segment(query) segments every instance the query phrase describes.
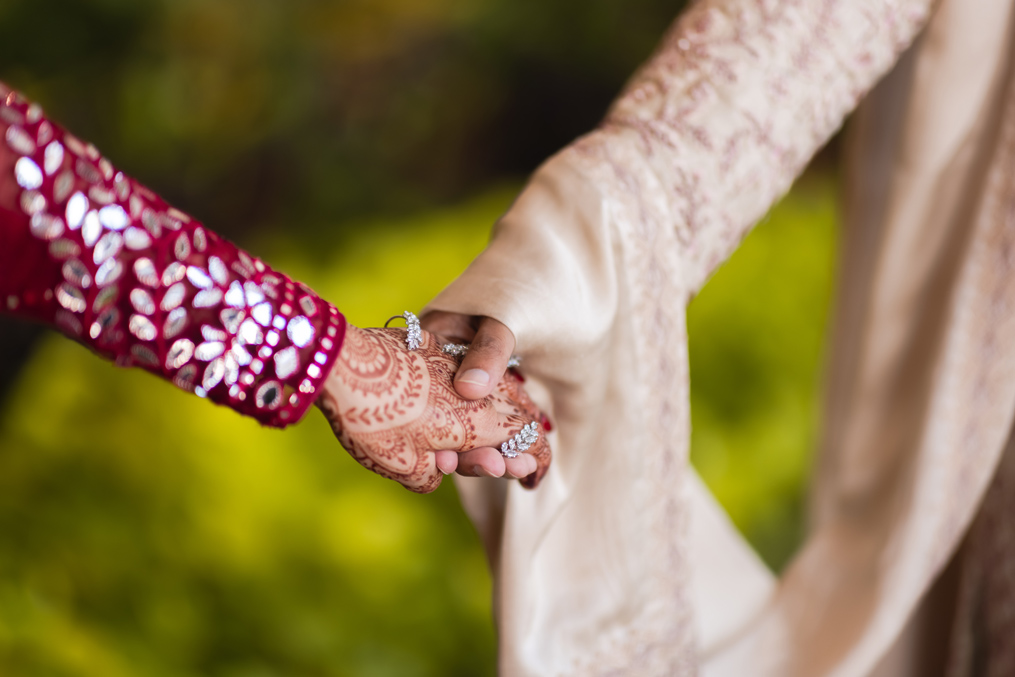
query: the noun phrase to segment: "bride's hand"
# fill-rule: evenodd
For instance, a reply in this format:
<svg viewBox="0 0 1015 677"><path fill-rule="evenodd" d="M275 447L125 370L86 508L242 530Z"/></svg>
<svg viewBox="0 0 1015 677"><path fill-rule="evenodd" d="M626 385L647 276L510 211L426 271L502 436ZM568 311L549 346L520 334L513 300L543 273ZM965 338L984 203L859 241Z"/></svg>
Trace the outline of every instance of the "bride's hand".
<svg viewBox="0 0 1015 677"><path fill-rule="evenodd" d="M543 418L522 388L518 379L509 373L486 398L475 400L462 399L455 391L453 380L459 360L443 352L436 336L424 331L420 348L410 352L405 346L405 329L358 329L350 325L338 359L327 380L317 403L331 423L337 437L350 454L365 467L421 493L435 490L444 475L437 464L437 450L481 452L487 457L495 455L498 463L485 463L464 474L520 477L526 486L535 486L548 466L550 454L543 427L538 422L539 437L528 451L511 460L502 457L498 448L528 424Z"/></svg>

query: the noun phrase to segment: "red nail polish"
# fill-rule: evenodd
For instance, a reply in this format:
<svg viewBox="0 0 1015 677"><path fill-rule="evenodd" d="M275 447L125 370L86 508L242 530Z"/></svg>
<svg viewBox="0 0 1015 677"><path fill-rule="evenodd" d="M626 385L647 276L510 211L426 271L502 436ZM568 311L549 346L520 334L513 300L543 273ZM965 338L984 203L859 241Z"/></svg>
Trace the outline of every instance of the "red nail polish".
<svg viewBox="0 0 1015 677"><path fill-rule="evenodd" d="M553 427L548 417L542 414L541 414L540 418L540 422L543 428L548 432L552 431Z"/></svg>
<svg viewBox="0 0 1015 677"><path fill-rule="evenodd" d="M523 383L525 382L525 378L516 370L512 369L511 372L519 382Z"/></svg>

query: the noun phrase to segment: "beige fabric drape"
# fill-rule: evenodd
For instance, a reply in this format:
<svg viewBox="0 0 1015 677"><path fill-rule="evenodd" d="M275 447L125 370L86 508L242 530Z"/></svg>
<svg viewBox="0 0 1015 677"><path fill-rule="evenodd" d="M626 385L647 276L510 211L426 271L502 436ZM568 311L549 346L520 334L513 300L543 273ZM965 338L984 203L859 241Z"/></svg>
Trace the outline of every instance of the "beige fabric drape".
<svg viewBox="0 0 1015 677"><path fill-rule="evenodd" d="M1008 442L1015 402L1015 95L1010 85L1012 1L897 0L700 0L680 18L653 59L637 74L602 126L547 162L499 224L487 250L430 308L497 317L514 331L537 397L556 421L554 466L536 493L486 480L461 481L462 502L484 536L494 566L502 675L816 675L925 674L928 637L941 637L941 610L949 613L935 668L955 675L1004 673L1003 633L1015 625L1005 553L1015 556L1015 529L998 530L1005 509L1004 488L985 494ZM758 562L686 464L689 427L685 310L688 301L872 87L894 67L859 112L853 133L843 271L830 372L827 425L815 486L813 531L798 556L777 582ZM1015 470L994 481L1015 486Z"/></svg>

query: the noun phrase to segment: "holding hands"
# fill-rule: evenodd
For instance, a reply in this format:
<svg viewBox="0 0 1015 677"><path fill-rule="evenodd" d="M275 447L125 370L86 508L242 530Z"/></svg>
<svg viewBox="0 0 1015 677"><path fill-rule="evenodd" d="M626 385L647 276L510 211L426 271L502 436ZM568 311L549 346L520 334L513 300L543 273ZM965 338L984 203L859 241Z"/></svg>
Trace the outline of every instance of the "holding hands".
<svg viewBox="0 0 1015 677"><path fill-rule="evenodd" d="M421 331L419 348L408 350L405 329L360 329L350 325L338 359L317 402L343 446L363 466L420 494L435 490L445 474L457 470L461 475L520 478L524 486L533 489L548 469L551 451L546 441L547 421L523 389L521 376L506 367L515 340L505 326L497 323L511 340L501 339L496 358L506 348L503 364L490 364L489 347L477 341L463 360L441 349L447 341L428 331ZM466 317L435 313L427 318L427 326L445 328L456 342L469 342L477 334ZM527 427L538 436L528 449L510 459L501 453L501 445L519 435ZM475 373L476 368L487 374L485 381Z"/></svg>

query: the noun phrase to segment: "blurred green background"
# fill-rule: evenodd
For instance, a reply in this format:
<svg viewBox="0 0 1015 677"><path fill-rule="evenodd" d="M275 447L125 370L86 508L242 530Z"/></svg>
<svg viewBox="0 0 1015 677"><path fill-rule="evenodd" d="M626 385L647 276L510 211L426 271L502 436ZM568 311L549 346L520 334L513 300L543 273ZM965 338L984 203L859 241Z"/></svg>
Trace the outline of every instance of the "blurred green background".
<svg viewBox="0 0 1015 677"><path fill-rule="evenodd" d="M4 0L0 5L0 78L42 103L50 113L174 203L338 303L354 323L374 326L402 308L419 308L482 250L489 228L539 161L595 124L633 69L647 56L683 3L659 0L331 0ZM5 321L0 324L0 349L7 355L0 381L0 676L169 676L493 675L495 638L490 612L490 582L482 552L449 484L423 498L361 470L338 446L318 414L284 433L266 429L139 373L114 369L72 342ZM774 569L782 567L802 538L805 483L816 432L823 337L834 272L836 213L834 152L799 183L692 303L690 317L694 463L745 534Z"/></svg>

